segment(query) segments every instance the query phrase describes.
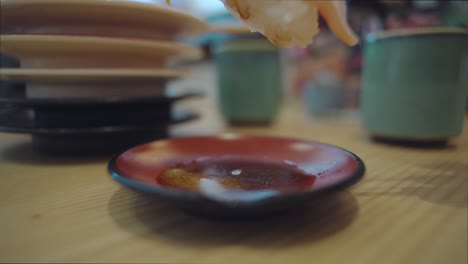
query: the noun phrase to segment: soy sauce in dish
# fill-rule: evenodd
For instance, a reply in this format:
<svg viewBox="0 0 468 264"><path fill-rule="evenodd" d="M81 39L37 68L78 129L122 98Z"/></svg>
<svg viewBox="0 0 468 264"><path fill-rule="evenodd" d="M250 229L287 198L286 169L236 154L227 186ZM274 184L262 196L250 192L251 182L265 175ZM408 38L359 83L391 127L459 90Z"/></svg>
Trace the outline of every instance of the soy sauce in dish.
<svg viewBox="0 0 468 264"><path fill-rule="evenodd" d="M275 162L257 161L237 159L222 159L212 158L201 161L192 161L185 163L178 163L165 169L156 179L159 184L167 187L191 191L199 191L201 182L207 179L215 182L227 190L257 191L260 190L275 190L281 192L288 192L309 189L314 183L317 177L306 173L298 168L295 164L289 161L281 162Z"/></svg>

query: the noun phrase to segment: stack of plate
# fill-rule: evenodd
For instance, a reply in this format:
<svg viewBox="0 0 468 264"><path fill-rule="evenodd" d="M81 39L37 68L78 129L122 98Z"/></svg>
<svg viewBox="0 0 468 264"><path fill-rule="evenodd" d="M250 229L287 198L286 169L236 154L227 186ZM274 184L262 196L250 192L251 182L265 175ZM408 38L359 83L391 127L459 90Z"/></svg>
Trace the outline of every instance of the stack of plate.
<svg viewBox="0 0 468 264"><path fill-rule="evenodd" d="M33 134L33 145L40 151L54 153L96 153L104 151L117 151L133 145L167 136L169 125L184 122L196 118L197 114L175 112L173 106L175 102L195 95L185 94L167 97L166 85L171 79L183 77L191 73L186 70L174 68L181 60L199 60L204 52L198 47L182 44L176 40L183 35L204 33L208 28L207 24L193 16L170 8L149 4L119 0L2 0L0 4L2 12L1 19L0 53L20 59L20 68L0 68L0 79L25 83L26 87L25 96L18 98L6 97L0 98L0 131L27 133Z"/></svg>

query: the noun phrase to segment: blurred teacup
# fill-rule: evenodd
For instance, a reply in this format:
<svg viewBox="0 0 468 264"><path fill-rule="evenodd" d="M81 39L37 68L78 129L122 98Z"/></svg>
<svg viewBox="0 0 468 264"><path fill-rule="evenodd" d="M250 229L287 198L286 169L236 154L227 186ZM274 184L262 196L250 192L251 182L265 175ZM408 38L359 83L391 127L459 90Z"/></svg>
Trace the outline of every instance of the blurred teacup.
<svg viewBox="0 0 468 264"><path fill-rule="evenodd" d="M280 55L278 48L271 44L264 38L241 37L239 38L233 38L217 43L214 49L215 60L218 74L219 98L219 103L222 114L227 121L232 124L267 124L273 121L279 109L281 100L282 90Z"/></svg>
<svg viewBox="0 0 468 264"><path fill-rule="evenodd" d="M466 89L468 89L468 30L445 28L425 28L382 32L368 36L364 52L364 65L362 95L362 110L364 126L372 136L385 139L420 141L445 141L452 137L460 135L463 128Z"/></svg>
<svg viewBox="0 0 468 264"><path fill-rule="evenodd" d="M305 106L309 114L321 116L326 115L330 115L338 113L342 108L344 104L344 91L345 91L343 82L335 76L327 72L323 72L319 74L318 73L317 77L307 82L305 86L304 93Z"/></svg>

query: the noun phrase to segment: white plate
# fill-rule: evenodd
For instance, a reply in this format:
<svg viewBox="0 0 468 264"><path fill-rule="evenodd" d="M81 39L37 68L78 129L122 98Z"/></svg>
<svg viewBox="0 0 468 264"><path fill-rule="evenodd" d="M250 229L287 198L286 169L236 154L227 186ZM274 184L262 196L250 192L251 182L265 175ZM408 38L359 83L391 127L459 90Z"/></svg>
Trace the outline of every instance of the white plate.
<svg viewBox="0 0 468 264"><path fill-rule="evenodd" d="M190 70L166 69L32 69L10 68L0 68L0 79L15 81L50 83L73 83L106 82L139 82L161 80L166 80L190 75Z"/></svg>
<svg viewBox="0 0 468 264"><path fill-rule="evenodd" d="M197 47L174 42L162 41L151 41L120 39L101 37L57 36L35 35L4 35L0 37L0 52L9 55L19 58L21 62L21 67L26 68L144 68L157 68L165 65L170 59L177 60L196 60L202 57L203 51Z"/></svg>
<svg viewBox="0 0 468 264"><path fill-rule="evenodd" d="M164 96L166 89L166 85L168 81L174 78L187 76L191 73L187 70L159 69L146 69L142 70L134 69L14 69L2 68L0 71L0 79L26 82L26 94L28 98L94 98L113 97L117 96L124 97L151 97Z"/></svg>
<svg viewBox="0 0 468 264"><path fill-rule="evenodd" d="M169 7L146 3L118 0L1 0L0 5L2 11L0 27L3 34L12 33L24 33L28 34L35 33L43 34L50 33L73 35L103 35L118 37L131 37L155 39L159 39L163 36L170 37L180 34L199 34L205 32L208 28L208 24L196 17L184 12Z"/></svg>

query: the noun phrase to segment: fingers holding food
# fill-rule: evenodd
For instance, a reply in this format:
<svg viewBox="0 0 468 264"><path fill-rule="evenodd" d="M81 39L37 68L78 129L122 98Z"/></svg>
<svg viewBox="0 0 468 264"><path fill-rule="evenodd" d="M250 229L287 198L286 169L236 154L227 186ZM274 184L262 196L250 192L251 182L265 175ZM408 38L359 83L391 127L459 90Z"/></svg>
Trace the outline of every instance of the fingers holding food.
<svg viewBox="0 0 468 264"><path fill-rule="evenodd" d="M302 0L300 1L278 0L221 0L232 14L239 19L245 22L253 31L257 31L263 34L273 43L279 46L286 47L292 47L297 46L304 47L312 43L314 36L319 33L318 24L319 13L323 17L333 32L340 40L349 45L354 45L358 43L358 39L349 26L346 20L346 2L341 0L313 1Z"/></svg>

